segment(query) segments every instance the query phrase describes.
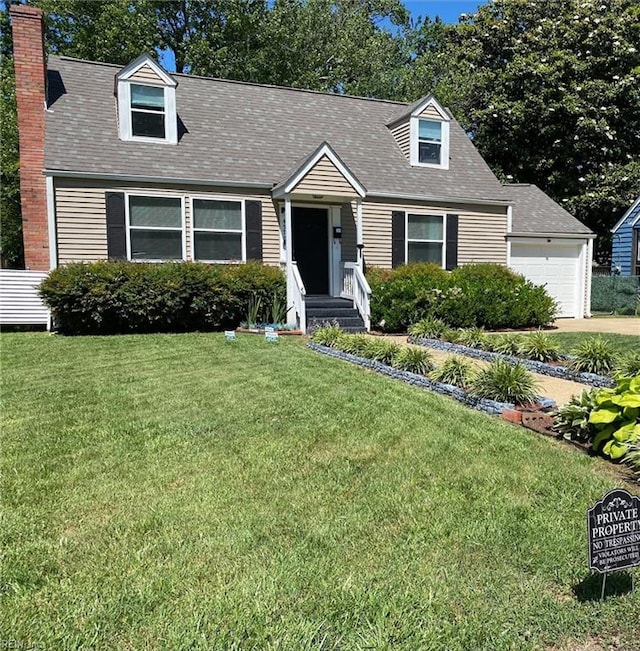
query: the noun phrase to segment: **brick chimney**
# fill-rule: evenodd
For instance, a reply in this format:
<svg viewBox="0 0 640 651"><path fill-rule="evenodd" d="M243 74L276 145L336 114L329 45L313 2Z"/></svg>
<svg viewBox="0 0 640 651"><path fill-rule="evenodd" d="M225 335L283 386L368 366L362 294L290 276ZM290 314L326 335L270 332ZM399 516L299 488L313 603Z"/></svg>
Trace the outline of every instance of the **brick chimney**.
<svg viewBox="0 0 640 651"><path fill-rule="evenodd" d="M46 73L42 10L24 5L10 5L10 13L12 20L13 43L19 140L21 205L26 269L48 271L50 267L46 189L44 171L45 106L46 98Z"/></svg>

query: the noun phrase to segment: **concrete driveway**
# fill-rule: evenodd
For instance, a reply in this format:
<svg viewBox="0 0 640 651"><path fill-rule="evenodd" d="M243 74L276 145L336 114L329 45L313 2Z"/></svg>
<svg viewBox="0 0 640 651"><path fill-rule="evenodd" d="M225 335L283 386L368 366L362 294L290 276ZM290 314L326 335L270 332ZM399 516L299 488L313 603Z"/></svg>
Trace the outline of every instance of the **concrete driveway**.
<svg viewBox="0 0 640 651"><path fill-rule="evenodd" d="M558 332L580 332L609 333L640 336L640 317L596 317L598 318L580 319L558 319L553 325L553 331Z"/></svg>

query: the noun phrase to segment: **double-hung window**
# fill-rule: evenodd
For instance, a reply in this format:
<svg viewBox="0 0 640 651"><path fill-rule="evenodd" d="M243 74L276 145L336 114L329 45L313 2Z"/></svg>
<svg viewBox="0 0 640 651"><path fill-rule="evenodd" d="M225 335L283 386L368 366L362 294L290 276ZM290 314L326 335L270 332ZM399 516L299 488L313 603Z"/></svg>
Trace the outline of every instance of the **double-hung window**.
<svg viewBox="0 0 640 651"><path fill-rule="evenodd" d="M244 228L244 202L240 200L233 200L194 198L192 205L194 259L209 262L242 262L246 259Z"/></svg>
<svg viewBox="0 0 640 651"><path fill-rule="evenodd" d="M442 158L442 123L434 120L420 119L418 123L418 162L425 164L440 165Z"/></svg>
<svg viewBox="0 0 640 651"><path fill-rule="evenodd" d="M182 198L177 197L143 196L128 195L128 227L130 260L181 260L185 259L184 250L184 228Z"/></svg>
<svg viewBox="0 0 640 651"><path fill-rule="evenodd" d="M445 235L444 216L431 214L417 214L407 213L407 244L406 257L407 263L416 262L431 262L443 267L445 263Z"/></svg>
<svg viewBox="0 0 640 651"><path fill-rule="evenodd" d="M138 137L162 139L166 138L165 126L166 112L164 87L150 86L132 83L130 89L131 133L133 137Z"/></svg>

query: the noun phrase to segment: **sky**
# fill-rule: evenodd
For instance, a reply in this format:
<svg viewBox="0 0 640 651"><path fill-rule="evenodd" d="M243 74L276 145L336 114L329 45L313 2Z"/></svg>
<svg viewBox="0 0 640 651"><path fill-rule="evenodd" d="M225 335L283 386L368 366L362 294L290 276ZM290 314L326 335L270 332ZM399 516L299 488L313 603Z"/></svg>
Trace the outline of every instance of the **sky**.
<svg viewBox="0 0 640 651"><path fill-rule="evenodd" d="M438 15L445 23L457 23L459 15L463 13L474 13L479 4L485 4L480 0L403 0L403 4L408 8L414 18L428 16L433 19Z"/></svg>

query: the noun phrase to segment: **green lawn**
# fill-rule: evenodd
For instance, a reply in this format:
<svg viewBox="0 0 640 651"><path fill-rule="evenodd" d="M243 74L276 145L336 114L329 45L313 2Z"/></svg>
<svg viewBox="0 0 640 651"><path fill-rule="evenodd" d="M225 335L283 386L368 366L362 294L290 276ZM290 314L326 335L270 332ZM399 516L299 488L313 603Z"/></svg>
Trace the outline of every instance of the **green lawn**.
<svg viewBox="0 0 640 651"><path fill-rule="evenodd" d="M611 343L615 351L621 354L640 350L640 336L616 334L610 333L592 333L576 332L574 333L567 332L563 333L549 333L551 337L560 344L562 353L570 354L573 348L586 339L600 336Z"/></svg>
<svg viewBox="0 0 640 651"><path fill-rule="evenodd" d="M605 648L615 638L626 651L640 650L640 592L630 593L627 574L609 581L618 594L599 604L599 584L587 571L585 509L620 481L609 466L557 443L445 399L309 351L298 340L284 339L277 346L247 335L230 345L218 334L64 338L42 334L2 335L2 453L3 546L0 639L40 645L40 649L185 649L384 649L450 651L553 649L596 638Z"/></svg>

